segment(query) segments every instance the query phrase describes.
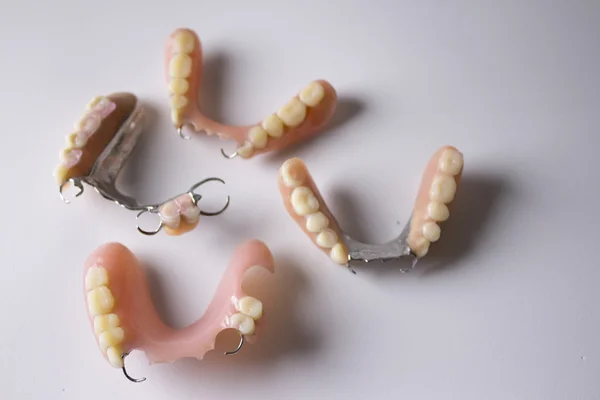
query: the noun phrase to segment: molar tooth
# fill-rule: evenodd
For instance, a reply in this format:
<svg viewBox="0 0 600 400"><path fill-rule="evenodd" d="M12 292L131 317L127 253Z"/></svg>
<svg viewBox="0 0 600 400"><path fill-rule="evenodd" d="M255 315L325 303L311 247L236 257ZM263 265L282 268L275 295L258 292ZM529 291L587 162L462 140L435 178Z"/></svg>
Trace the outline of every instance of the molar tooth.
<svg viewBox="0 0 600 400"><path fill-rule="evenodd" d="M277 112L278 117L282 120L285 125L292 128L297 126L301 124L304 120L306 116L306 107L301 101L296 98L292 98L289 102L279 109Z"/></svg>
<svg viewBox="0 0 600 400"><path fill-rule="evenodd" d="M108 285L108 277L107 270L100 266L93 266L88 269L86 275L85 282L86 288L88 291L99 287Z"/></svg>
<svg viewBox="0 0 600 400"><path fill-rule="evenodd" d="M291 203L295 211L298 215L303 216L316 212L319 208L319 203L316 197L311 190L307 187L297 187L292 191L291 196Z"/></svg>
<svg viewBox="0 0 600 400"><path fill-rule="evenodd" d="M455 195L457 187L454 178L446 175L437 174L434 179L431 188L430 193L430 197L432 200L436 200L446 204L451 202Z"/></svg>
<svg viewBox="0 0 600 400"><path fill-rule="evenodd" d="M118 345L123 342L124 338L124 331L121 327L117 327L103 332L98 336L98 341L100 348L104 351L108 349L109 347L113 347Z"/></svg>
<svg viewBox="0 0 600 400"><path fill-rule="evenodd" d="M267 131L268 135L274 138L279 138L283 135L284 131L284 126L282 121L276 114L272 114L265 118L262 122L262 127Z"/></svg>
<svg viewBox="0 0 600 400"><path fill-rule="evenodd" d="M238 155L245 159L250 157L252 155L253 151L253 146L251 142L247 141L245 141L243 145L237 148L236 151Z"/></svg>
<svg viewBox="0 0 600 400"><path fill-rule="evenodd" d="M67 174L68 172L68 168L65 168L62 164L57 166L53 172L53 176L54 176L57 183L61 184L66 181Z"/></svg>
<svg viewBox="0 0 600 400"><path fill-rule="evenodd" d="M188 54L193 52L195 44L195 39L193 35L188 31L182 30L177 33L173 39L172 44L172 49L174 53L181 53Z"/></svg>
<svg viewBox="0 0 600 400"><path fill-rule="evenodd" d="M330 254L330 258L336 263L342 265L346 265L348 262L348 252L344 244L339 242L331 249Z"/></svg>
<svg viewBox="0 0 600 400"><path fill-rule="evenodd" d="M256 320L260 319L262 315L263 309L263 305L261 301L255 298L250 296L246 296L239 300L236 309L240 312Z"/></svg>
<svg viewBox="0 0 600 400"><path fill-rule="evenodd" d="M174 78L176 79L171 79L169 85L169 89L172 94L182 95L186 93L188 91L189 87L189 83L187 79L179 78Z"/></svg>
<svg viewBox="0 0 600 400"><path fill-rule="evenodd" d="M444 204L440 202L436 201L429 201L427 208L427 214L430 219L437 221L446 221L449 217L449 211L448 207Z"/></svg>
<svg viewBox="0 0 600 400"><path fill-rule="evenodd" d="M169 70L171 78L187 78L191 74L192 66L192 60L190 56L183 54L177 54L170 59L169 66Z"/></svg>
<svg viewBox="0 0 600 400"><path fill-rule="evenodd" d="M178 228L180 224L180 216L177 203L173 200L166 203L160 208L159 215L162 223L167 226L174 229Z"/></svg>
<svg viewBox="0 0 600 400"><path fill-rule="evenodd" d="M464 163L463 158L461 154L455 150L451 149L446 149L440 157L438 166L440 171L451 176L459 175Z"/></svg>
<svg viewBox="0 0 600 400"><path fill-rule="evenodd" d="M336 233L332 229L326 228L317 235L316 240L317 245L323 248L332 248L337 242L338 238Z"/></svg>
<svg viewBox="0 0 600 400"><path fill-rule="evenodd" d="M422 228L422 233L424 238L431 242L435 242L440 238L441 230L439 226L434 222L429 221L425 223Z"/></svg>
<svg viewBox="0 0 600 400"><path fill-rule="evenodd" d="M255 126L249 130L248 135L248 140L252 143L253 147L260 149L264 148L267 144L268 136L267 132L260 126Z"/></svg>
<svg viewBox="0 0 600 400"><path fill-rule="evenodd" d="M241 313L237 313L232 315L229 319L229 327L237 329L242 335L252 335L255 330L255 325L254 320L250 317Z"/></svg>
<svg viewBox="0 0 600 400"><path fill-rule="evenodd" d="M94 325L94 330L97 335L112 328L120 327L120 320L117 314L111 313L113 314L102 315L96 316L93 321Z"/></svg>
<svg viewBox="0 0 600 400"><path fill-rule="evenodd" d="M304 169L300 166L296 166L297 160L290 159L285 161L282 165L280 169L280 174L282 178L284 185L290 188L297 187L304 183L305 177Z"/></svg>
<svg viewBox="0 0 600 400"><path fill-rule="evenodd" d="M174 109L181 109L185 107L188 103L188 99L184 96L180 95L173 95L170 100L171 106Z"/></svg>
<svg viewBox="0 0 600 400"><path fill-rule="evenodd" d="M73 132L66 136L65 140L66 148L69 149L74 148L78 148L77 139L77 132Z"/></svg>
<svg viewBox="0 0 600 400"><path fill-rule="evenodd" d="M113 367L118 368L123 368L123 361L121 357L121 352L118 347L109 347L106 351L107 357L109 362Z"/></svg>
<svg viewBox="0 0 600 400"><path fill-rule="evenodd" d="M88 111L92 109L95 106L102 100L104 99L104 96L96 96L88 103L86 107L86 111Z"/></svg>
<svg viewBox="0 0 600 400"><path fill-rule="evenodd" d="M68 169L74 167L80 160L83 154L82 150L78 149L69 149L71 150L66 150L61 153L60 158L64 167Z"/></svg>
<svg viewBox="0 0 600 400"><path fill-rule="evenodd" d="M428 252L430 246L430 242L428 240L421 236L417 237L419 238L413 239L409 239L409 245L414 253L416 254L418 258L424 257Z"/></svg>
<svg viewBox="0 0 600 400"><path fill-rule="evenodd" d="M299 95L299 99L306 105L310 107L314 107L318 105L325 96L325 92L323 87L320 83L315 81L309 84L301 91Z"/></svg>
<svg viewBox="0 0 600 400"><path fill-rule="evenodd" d="M171 118L173 123L177 126L181 126L183 121L181 110L172 110L171 113Z"/></svg>
<svg viewBox="0 0 600 400"><path fill-rule="evenodd" d="M327 217L320 211L315 213L311 214L306 217L306 228L309 232L316 233L321 231L328 227L329 221Z"/></svg>
<svg viewBox="0 0 600 400"><path fill-rule="evenodd" d="M111 312L114 306L114 298L110 290L105 286L101 286L91 290L87 293L87 297L88 309L92 317L107 314Z"/></svg>

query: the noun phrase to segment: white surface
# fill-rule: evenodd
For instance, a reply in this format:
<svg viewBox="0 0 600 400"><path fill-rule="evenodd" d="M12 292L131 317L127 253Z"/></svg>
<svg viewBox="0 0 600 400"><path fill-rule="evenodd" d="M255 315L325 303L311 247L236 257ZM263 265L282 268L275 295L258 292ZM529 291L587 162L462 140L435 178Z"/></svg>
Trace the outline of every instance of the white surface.
<svg viewBox="0 0 600 400"><path fill-rule="evenodd" d="M314 399L319 398L352 399L600 399L600 335L598 241L600 82L600 3L596 1L367 1L304 1L300 2L208 1L33 2L3 2L0 14L2 81L3 210L0 351L0 399ZM82 263L93 249L107 241L120 241L151 263L153 294L167 322L182 327L201 316L237 243L253 237L267 241L277 259L278 308L262 341L231 358L214 352L206 361L147 366L142 352L128 358L131 374L149 377L145 384L131 384L102 358L86 320L81 278ZM204 189L216 207L225 193L232 194L231 208L220 217L204 219L198 229L182 237L144 237L134 230L134 214L112 205L90 190L71 205L61 203L51 175L66 135L93 95L130 90L152 107L152 125L131 162L122 187L151 202L185 190L192 182L211 175L225 178L227 186L211 185ZM465 153L465 175L455 209L430 257L409 275L399 274L397 264L360 271L356 277L336 266L312 246L284 211L275 183L278 166L289 156L303 157L343 228L360 239L376 242L395 237L408 217L423 168L430 155L443 144L453 144ZM187 142L178 139L170 125L166 85L163 79L163 47L168 34L182 25L197 30L206 47L205 93L213 97L208 112L230 123L253 123L277 108L313 78L328 79L341 96L337 124L314 141L281 154L248 161L223 159L219 152L221 142L201 136Z"/></svg>

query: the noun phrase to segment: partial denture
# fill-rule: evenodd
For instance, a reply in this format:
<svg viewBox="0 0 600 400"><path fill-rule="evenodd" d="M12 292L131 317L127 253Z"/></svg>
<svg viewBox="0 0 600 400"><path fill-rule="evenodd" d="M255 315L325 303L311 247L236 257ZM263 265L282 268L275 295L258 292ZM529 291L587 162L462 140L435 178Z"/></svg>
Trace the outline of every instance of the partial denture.
<svg viewBox="0 0 600 400"><path fill-rule="evenodd" d="M197 101L199 88L201 84L202 64L202 45L196 33L188 29L178 29L170 35L166 48L166 68L169 87L172 121L179 130L185 125L191 125L197 131L203 131L210 135L217 134L222 140L233 140L237 142L236 155L247 159L259 154L282 149L312 137L325 125L335 110L337 95L331 84L323 80L317 80L310 83L279 109L254 125L244 126L230 126L212 120L203 114Z"/></svg>
<svg viewBox="0 0 600 400"><path fill-rule="evenodd" d="M258 337L258 326L263 315L263 303L257 298L246 295L242 289L245 272L254 267L260 267L274 273L273 255L265 244L257 240L250 240L238 246L215 294L204 315L194 323L184 329L174 329L164 323L158 315L151 299L147 280L138 260L128 248L118 243L108 243L95 250L86 260L84 270L84 281L89 319L99 347L103 355L114 368L125 368L122 359L134 349L143 350L151 363L165 363L188 357L202 359L207 352L214 349L216 337L223 329L236 329L246 342L255 343Z"/></svg>
<svg viewBox="0 0 600 400"><path fill-rule="evenodd" d="M454 199L463 168L463 155L452 146L445 146L438 150L432 157L425 170L410 222L396 239L384 244L365 244L353 239L342 231L318 190L304 163L299 158L292 158L283 163L279 171L278 184L285 208L289 214L311 240L337 264L350 267L350 261L370 262L376 260L385 261L411 255L418 260L427 254L430 243L439 240L441 233L440 223L448 219L450 212L448 207Z"/></svg>
<svg viewBox="0 0 600 400"><path fill-rule="evenodd" d="M192 230L197 226L201 214L200 210L190 195L184 194L162 205L159 212L162 224L168 235L179 235Z"/></svg>

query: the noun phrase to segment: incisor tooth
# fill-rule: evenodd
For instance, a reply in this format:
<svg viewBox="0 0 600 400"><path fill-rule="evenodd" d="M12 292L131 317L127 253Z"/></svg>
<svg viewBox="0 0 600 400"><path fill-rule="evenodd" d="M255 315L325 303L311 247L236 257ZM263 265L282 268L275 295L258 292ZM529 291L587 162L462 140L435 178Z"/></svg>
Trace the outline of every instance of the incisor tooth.
<svg viewBox="0 0 600 400"><path fill-rule="evenodd" d="M192 66L192 60L190 56L183 54L178 54L172 57L169 64L169 70L171 78L187 78L191 74Z"/></svg>
<svg viewBox="0 0 600 400"><path fill-rule="evenodd" d="M317 245L323 248L332 248L337 242L338 238L336 233L332 229L326 228L317 235L316 240Z"/></svg>
<svg viewBox="0 0 600 400"><path fill-rule="evenodd" d="M282 121L276 114L272 114L266 118L262 122L262 127L267 131L268 135L274 138L278 138L282 136L284 132L284 126Z"/></svg>
<svg viewBox="0 0 600 400"><path fill-rule="evenodd" d="M243 335L252 335L255 330L255 325L254 320L250 317L246 315L240 313L236 313L231 316L229 320L229 327L236 329Z"/></svg>
<svg viewBox="0 0 600 400"><path fill-rule="evenodd" d="M184 96L180 95L173 95L170 100L171 106L174 109L181 109L185 107L188 103L188 99Z"/></svg>
<svg viewBox="0 0 600 400"><path fill-rule="evenodd" d="M110 290L105 286L100 286L88 292L87 295L88 310L92 317L95 317L99 315L107 314L111 312L114 306L114 298Z"/></svg>
<svg viewBox="0 0 600 400"><path fill-rule="evenodd" d="M263 310L263 306L261 301L255 298L250 296L246 296L239 300L237 306L237 310L242 313L256 320L260 319L262 315Z"/></svg>
<svg viewBox="0 0 600 400"><path fill-rule="evenodd" d="M94 325L94 330L97 335L112 328L117 328L120 324L120 320L117 314L113 314L103 315L96 316L93 321Z"/></svg>
<svg viewBox="0 0 600 400"><path fill-rule="evenodd" d="M296 98L292 98L291 100L277 111L277 115L283 122L287 126L292 128L297 126L301 124L306 116L306 107L301 101Z"/></svg>
<svg viewBox="0 0 600 400"><path fill-rule="evenodd" d="M427 209L427 213L430 218L436 221L446 221L449 217L449 211L448 207L444 204L438 201L432 201L428 203Z"/></svg>
<svg viewBox="0 0 600 400"><path fill-rule="evenodd" d="M103 332L98 336L98 341L99 345L102 350L106 350L110 347L114 347L123 342L124 338L124 331L121 327L117 327Z"/></svg>
<svg viewBox="0 0 600 400"><path fill-rule="evenodd" d="M284 185L290 188L298 187L303 184L306 177L303 169L297 160L290 159L283 163L280 169L280 174L282 178Z"/></svg>
<svg viewBox="0 0 600 400"><path fill-rule="evenodd" d="M307 187L297 187L292 191L291 198L291 203L295 212L300 216L304 216L318 211L319 207L319 203L316 197L311 190Z"/></svg>
<svg viewBox="0 0 600 400"><path fill-rule="evenodd" d="M193 52L195 44L195 39L193 35L188 31L182 30L177 33L173 39L172 44L172 49L174 53L181 53L188 54Z"/></svg>
<svg viewBox="0 0 600 400"><path fill-rule="evenodd" d="M422 233L424 238L431 242L435 242L440 238L441 230L439 226L434 222L429 221L425 223L422 228Z"/></svg>
<svg viewBox="0 0 600 400"><path fill-rule="evenodd" d="M330 258L336 263L342 265L346 265L348 262L348 252L344 244L340 243L338 243L331 249L330 254Z"/></svg>
<svg viewBox="0 0 600 400"><path fill-rule="evenodd" d="M107 271L104 267L96 266L96 265L89 268L86 274L85 282L86 288L88 291L96 288L102 286L108 285L108 276Z"/></svg>
<svg viewBox="0 0 600 400"><path fill-rule="evenodd" d="M252 143L253 147L260 149L264 148L267 144L268 136L267 132L260 126L255 126L249 130L248 135L248 140Z"/></svg>
<svg viewBox="0 0 600 400"><path fill-rule="evenodd" d="M176 94L181 95L185 94L188 91L189 87L189 83L187 79L179 78L175 78L170 81L169 85L169 89L172 94Z"/></svg>
<svg viewBox="0 0 600 400"><path fill-rule="evenodd" d="M111 347L106 350L107 357L109 362L113 367L118 368L122 368L123 366L123 361L121 357L121 352L118 347Z"/></svg>
<svg viewBox="0 0 600 400"><path fill-rule="evenodd" d="M306 105L310 107L314 107L318 105L325 96L325 92L323 86L318 82L311 82L301 91L299 95L299 99Z"/></svg>
<svg viewBox="0 0 600 400"><path fill-rule="evenodd" d="M459 174L463 166L463 159L462 155L458 152L452 149L448 149L444 151L439 160L439 170L444 173L449 175L454 176Z"/></svg>
<svg viewBox="0 0 600 400"><path fill-rule="evenodd" d="M253 147L251 142L247 141L245 141L243 145L237 148L236 151L238 155L245 159L250 157L253 153Z"/></svg>
<svg viewBox="0 0 600 400"><path fill-rule="evenodd" d="M329 221L327 217L320 211L315 213L311 214L306 217L306 229L310 232L315 233L320 232L324 229L328 227Z"/></svg>
<svg viewBox="0 0 600 400"><path fill-rule="evenodd" d="M433 180L430 192L430 198L444 203L450 203L453 199L455 195L457 186L455 181L452 177L445 175L437 174Z"/></svg>

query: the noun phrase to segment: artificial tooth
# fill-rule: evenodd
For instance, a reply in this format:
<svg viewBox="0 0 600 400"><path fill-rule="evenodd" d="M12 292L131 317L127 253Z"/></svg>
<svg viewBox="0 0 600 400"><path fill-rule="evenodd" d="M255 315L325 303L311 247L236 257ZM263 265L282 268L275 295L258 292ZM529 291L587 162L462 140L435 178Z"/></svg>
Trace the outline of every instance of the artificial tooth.
<svg viewBox="0 0 600 400"><path fill-rule="evenodd" d="M252 155L253 151L253 146L251 142L247 141L245 141L243 145L237 148L236 151L238 155L245 159L250 157Z"/></svg>
<svg viewBox="0 0 600 400"><path fill-rule="evenodd" d="M283 122L287 126L292 128L297 126L301 124L306 116L306 107L301 101L296 98L292 98L291 100L277 111L277 115Z"/></svg>
<svg viewBox="0 0 600 400"><path fill-rule="evenodd" d="M57 183L61 184L66 181L66 179L68 172L68 168L65 168L62 164L57 166L53 172L53 176L54 176Z"/></svg>
<svg viewBox="0 0 600 400"><path fill-rule="evenodd" d="M305 177L304 169L299 164L298 160L291 159L285 161L282 165L280 169L280 174L282 178L284 185L290 188L297 187L304 183Z"/></svg>
<svg viewBox="0 0 600 400"><path fill-rule="evenodd" d="M98 336L98 341L99 345L102 350L106 350L110 347L116 346L123 342L124 338L124 331L121 327L117 327L103 332Z"/></svg>
<svg viewBox="0 0 600 400"><path fill-rule="evenodd" d="M171 58L169 65L169 70L171 78L187 78L191 74L192 66L192 60L190 56L183 54L177 54Z"/></svg>
<svg viewBox="0 0 600 400"><path fill-rule="evenodd" d="M121 356L121 352L119 351L118 347L109 347L106 351L107 357L109 362L113 367L118 368L123 368L123 361Z"/></svg>
<svg viewBox="0 0 600 400"><path fill-rule="evenodd" d="M73 132L66 136L65 140L66 148L70 149L72 148L76 148L78 147L77 142L77 132Z"/></svg>
<svg viewBox="0 0 600 400"><path fill-rule="evenodd" d="M111 312L114 306L114 298L110 290L106 286L102 286L91 290L87 293L87 297L88 309L92 317L95 317L99 315L107 314Z"/></svg>
<svg viewBox="0 0 600 400"><path fill-rule="evenodd" d="M182 110L172 110L171 113L171 117L172 121L176 126L180 126L182 125L183 117L181 111Z"/></svg>
<svg viewBox="0 0 600 400"><path fill-rule="evenodd" d="M173 39L172 43L173 53L181 53L188 54L193 52L195 44L195 39L193 35L188 31L182 30L177 33Z"/></svg>
<svg viewBox="0 0 600 400"><path fill-rule="evenodd" d="M188 99L185 96L181 95L173 95L170 100L171 106L174 109L181 109L185 107L188 103Z"/></svg>
<svg viewBox="0 0 600 400"><path fill-rule="evenodd" d="M300 92L299 97L300 101L306 105L310 107L314 107L318 105L325 96L325 91L322 85L318 82L311 82Z"/></svg>
<svg viewBox="0 0 600 400"><path fill-rule="evenodd" d="M327 217L320 211L315 213L311 214L306 217L306 229L310 232L315 233L320 232L324 229L328 227L329 221Z"/></svg>
<svg viewBox="0 0 600 400"><path fill-rule="evenodd" d="M250 296L246 296L239 300L237 306L237 310L242 313L256 320L260 319L262 315L263 309L263 305L261 301L255 298Z"/></svg>
<svg viewBox="0 0 600 400"><path fill-rule="evenodd" d="M307 187L297 187L292 191L291 198L291 203L295 212L300 216L304 216L318 211L319 207L319 203L316 197L311 190Z"/></svg>
<svg viewBox="0 0 600 400"><path fill-rule="evenodd" d="M159 215L162 223L167 226L174 229L178 228L180 224L180 217L179 210L178 206L174 200L173 200L166 203L160 208Z"/></svg>
<svg viewBox="0 0 600 400"><path fill-rule="evenodd" d="M194 223L198 221L201 213L200 209L196 206L192 204L192 205L181 211L181 214L185 219L188 223Z"/></svg>
<svg viewBox="0 0 600 400"><path fill-rule="evenodd" d="M440 238L441 230L439 226L434 222L427 222L423 225L422 229L422 233L424 238L431 242L435 242Z"/></svg>
<svg viewBox="0 0 600 400"><path fill-rule="evenodd" d="M93 321L94 325L94 330L97 335L101 333L110 329L118 327L120 324L120 320L117 314L111 313L113 314L102 315L96 316Z"/></svg>
<svg viewBox="0 0 600 400"><path fill-rule="evenodd" d="M284 126L282 121L276 114L272 114L266 118L262 122L262 127L267 131L268 135L274 138L278 138L282 136L284 132Z"/></svg>
<svg viewBox="0 0 600 400"><path fill-rule="evenodd" d="M454 178L446 175L437 174L432 183L430 194L430 199L439 201L443 203L450 203L453 199L455 195L457 187Z"/></svg>
<svg viewBox="0 0 600 400"><path fill-rule="evenodd" d="M430 246L430 242L428 240L421 236L420 235L417 239L411 240L410 239L409 244L412 250L417 256L419 258L424 257L428 252Z"/></svg>
<svg viewBox="0 0 600 400"><path fill-rule="evenodd" d="M96 96L87 104L86 109L88 111L90 110L100 102L104 97L102 96Z"/></svg>
<svg viewBox="0 0 600 400"><path fill-rule="evenodd" d="M448 149L444 151L439 160L439 169L440 171L449 175L454 176L459 174L462 168L464 163L463 158L461 154L455 150L451 149Z"/></svg>
<svg viewBox="0 0 600 400"><path fill-rule="evenodd" d="M85 282L86 288L88 291L99 287L108 285L108 276L107 271L105 268L98 266L93 266L88 269L86 275Z"/></svg>
<svg viewBox="0 0 600 400"><path fill-rule="evenodd" d="M248 140L252 143L253 147L260 149L264 148L267 145L268 137L266 130L259 126L255 126L249 130L248 135Z"/></svg>
<svg viewBox="0 0 600 400"><path fill-rule="evenodd" d="M332 248L337 242L338 238L336 233L332 229L326 228L317 235L316 240L317 245L323 248Z"/></svg>
<svg viewBox="0 0 600 400"><path fill-rule="evenodd" d="M430 218L436 221L446 221L449 217L449 211L448 207L444 204L438 201L432 201L428 203L427 209L427 213Z"/></svg>
<svg viewBox="0 0 600 400"><path fill-rule="evenodd" d="M330 252L330 258L336 263L342 265L346 265L348 262L348 252L345 246L341 243L337 243L333 247Z"/></svg>
<svg viewBox="0 0 600 400"><path fill-rule="evenodd" d="M169 85L169 89L172 94L182 95L186 93L188 91L189 87L189 83L187 79L179 78L174 78L176 79L171 79Z"/></svg>
<svg viewBox="0 0 600 400"><path fill-rule="evenodd" d="M254 320L250 317L246 315L240 313L236 313L231 316L229 320L229 327L237 329L242 335L252 335L255 330L255 325Z"/></svg>

